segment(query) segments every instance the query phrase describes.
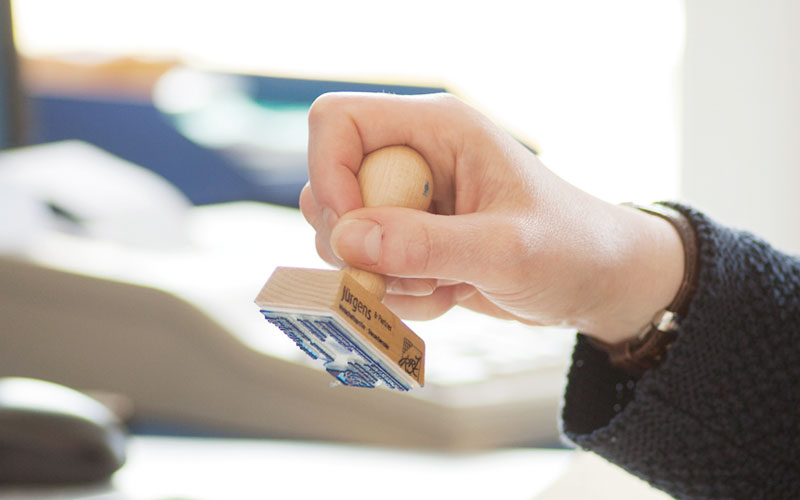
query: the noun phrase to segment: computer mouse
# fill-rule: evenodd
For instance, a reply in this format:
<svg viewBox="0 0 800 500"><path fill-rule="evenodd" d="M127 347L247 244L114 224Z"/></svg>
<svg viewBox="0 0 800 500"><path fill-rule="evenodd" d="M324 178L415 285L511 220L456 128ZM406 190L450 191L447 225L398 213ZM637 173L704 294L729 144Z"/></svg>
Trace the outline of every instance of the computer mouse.
<svg viewBox="0 0 800 500"><path fill-rule="evenodd" d="M92 482L106 479L124 464L127 433L118 417L98 401L77 391L54 383L28 378L9 377L0 379L0 484L46 484Z"/></svg>

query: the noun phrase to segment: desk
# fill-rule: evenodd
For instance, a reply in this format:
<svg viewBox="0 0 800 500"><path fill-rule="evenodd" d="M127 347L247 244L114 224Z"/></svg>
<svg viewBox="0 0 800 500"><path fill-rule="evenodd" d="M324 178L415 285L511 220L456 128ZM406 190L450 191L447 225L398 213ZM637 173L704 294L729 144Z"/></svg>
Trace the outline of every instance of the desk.
<svg viewBox="0 0 800 500"><path fill-rule="evenodd" d="M128 462L107 484L89 487L20 489L0 489L0 500L243 500L273 498L283 500L324 498L328 500L348 499L415 500L451 498L460 500L500 498L504 500L571 500L577 498L596 500L670 500L669 496L591 453L567 450L539 449L507 449L470 453L440 453L373 447L291 441L134 437L130 441Z"/></svg>
<svg viewBox="0 0 800 500"><path fill-rule="evenodd" d="M0 489L0 500L233 500L275 498L284 500L317 498L340 499L399 499L456 498L460 500L498 498L506 500L531 499L554 483L568 468L574 453L566 450L512 449L474 453L438 453L345 445L282 441L133 437L130 442L128 463L115 475L109 485L90 487L51 489Z"/></svg>

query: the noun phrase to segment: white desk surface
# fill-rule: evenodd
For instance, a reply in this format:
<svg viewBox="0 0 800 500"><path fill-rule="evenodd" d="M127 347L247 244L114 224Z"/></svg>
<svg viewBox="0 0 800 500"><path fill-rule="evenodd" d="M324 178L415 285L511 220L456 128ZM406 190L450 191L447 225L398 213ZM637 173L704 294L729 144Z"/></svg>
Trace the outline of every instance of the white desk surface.
<svg viewBox="0 0 800 500"><path fill-rule="evenodd" d="M444 498L473 499L501 498L508 500L533 498L553 484L569 467L575 452L564 450L514 449L473 453L438 453L332 444L307 443L291 441L199 439L148 437L133 437L130 442L128 463L113 477L110 485L53 489L0 489L0 500L231 500L272 498L289 499L325 498L330 499L407 499Z"/></svg>

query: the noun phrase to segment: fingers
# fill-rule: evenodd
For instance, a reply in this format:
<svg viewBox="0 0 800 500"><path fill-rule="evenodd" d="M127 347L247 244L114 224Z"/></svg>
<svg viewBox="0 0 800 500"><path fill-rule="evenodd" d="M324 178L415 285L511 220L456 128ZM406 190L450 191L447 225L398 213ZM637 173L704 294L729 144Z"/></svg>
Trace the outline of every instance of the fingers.
<svg viewBox="0 0 800 500"><path fill-rule="evenodd" d="M310 225L316 230L315 241L316 248L320 257L329 264L334 267L342 267L343 263L333 252L330 245L330 240L331 230L336 224L338 218L334 212L329 208L320 209L315 200L308 182L300 193L299 204L302 213Z"/></svg>
<svg viewBox="0 0 800 500"><path fill-rule="evenodd" d="M301 191L298 204L300 209L306 220L315 230L319 230L322 224L321 217L321 211L315 200L309 183L306 183Z"/></svg>
<svg viewBox="0 0 800 500"><path fill-rule="evenodd" d="M437 288L439 280L433 279L400 278L396 277L386 277L386 285L387 293L400 295L421 296L427 296L432 294Z"/></svg>
<svg viewBox="0 0 800 500"><path fill-rule="evenodd" d="M452 308L456 303L456 286L438 288L430 295L423 297L404 295L388 295L384 297L384 304L391 309L394 313L407 320L429 320L440 316Z"/></svg>
<svg viewBox="0 0 800 500"><path fill-rule="evenodd" d="M405 96L373 94L338 93L325 95L316 100L309 113L309 175L314 197L318 206L331 208L338 217L362 205L360 192L355 176L365 155L379 148L392 145L408 145L418 151L434 169L434 185L450 185L456 154L465 136L464 132L453 130L455 124L462 128L468 127L468 108L453 97L445 95Z"/></svg>
<svg viewBox="0 0 800 500"><path fill-rule="evenodd" d="M507 320L517 320L529 325L540 326L542 323L521 318L505 310L492 302L470 285L463 284L441 286L428 296L418 296L389 294L384 299L384 303L397 315L407 320L417 320L421 321L434 319L444 314L457 305L476 312Z"/></svg>
<svg viewBox="0 0 800 500"><path fill-rule="evenodd" d="M525 248L523 239L508 217L499 218L488 214L471 214L455 216L445 216L401 208L380 207L359 209L351 212L341 218L331 234L331 245L336 256L354 266L380 274L403 277L448 279L491 287L497 279L496 270L503 269L504 273L513 272L514 267L529 249Z"/></svg>

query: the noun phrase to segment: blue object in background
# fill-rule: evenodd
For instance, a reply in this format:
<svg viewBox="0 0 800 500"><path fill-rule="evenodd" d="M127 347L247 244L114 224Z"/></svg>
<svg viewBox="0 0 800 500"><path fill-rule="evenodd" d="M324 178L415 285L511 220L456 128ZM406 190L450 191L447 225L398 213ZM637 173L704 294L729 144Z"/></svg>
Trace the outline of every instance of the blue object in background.
<svg viewBox="0 0 800 500"><path fill-rule="evenodd" d="M155 171L183 191L194 204L204 204L236 200L257 199L262 198L251 183L214 151L200 148L181 135L152 104L130 101L44 95L33 95L31 111L35 120L34 142L40 143L70 139L79 139L100 147L122 158Z"/></svg>
<svg viewBox="0 0 800 500"><path fill-rule="evenodd" d="M151 102L117 99L40 94L32 96L32 114L36 125L33 140L38 143L76 138L91 143L127 160L155 171L183 191L194 204L204 204L245 200L261 201L296 207L300 191L307 180L304 154L291 169L260 170L252 168L254 154L258 156L258 151L244 155L203 145L186 134L175 117L164 113ZM360 83L292 79L238 75L222 75L241 80L247 93L246 98L255 103L274 103L308 107L321 94L333 91L357 91L417 94L444 91L440 88L382 85Z"/></svg>

